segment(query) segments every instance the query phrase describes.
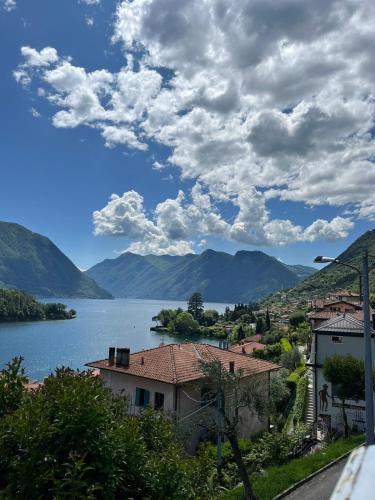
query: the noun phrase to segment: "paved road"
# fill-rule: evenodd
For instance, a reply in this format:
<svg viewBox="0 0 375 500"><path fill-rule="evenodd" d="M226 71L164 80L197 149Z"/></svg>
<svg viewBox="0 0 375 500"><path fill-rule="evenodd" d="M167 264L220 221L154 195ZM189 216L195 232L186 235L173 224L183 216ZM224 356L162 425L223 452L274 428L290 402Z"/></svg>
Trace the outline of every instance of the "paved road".
<svg viewBox="0 0 375 500"><path fill-rule="evenodd" d="M344 467L348 458L344 458L339 462L313 478L297 489L292 492L283 498L289 500L329 500L332 493Z"/></svg>

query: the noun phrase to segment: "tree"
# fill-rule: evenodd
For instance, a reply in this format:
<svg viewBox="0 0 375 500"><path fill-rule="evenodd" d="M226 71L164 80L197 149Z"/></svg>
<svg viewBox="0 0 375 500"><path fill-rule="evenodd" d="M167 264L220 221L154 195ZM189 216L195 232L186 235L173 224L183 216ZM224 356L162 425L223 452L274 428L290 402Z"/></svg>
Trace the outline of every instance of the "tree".
<svg viewBox="0 0 375 500"><path fill-rule="evenodd" d="M6 367L0 371L0 419L7 414L13 413L20 405L26 390L25 385L27 381L22 363L23 359L22 357L15 357L11 362L7 363Z"/></svg>
<svg viewBox="0 0 375 500"><path fill-rule="evenodd" d="M283 367L286 368L291 371L294 371L301 362L302 357L300 352L298 348L294 347L293 349L287 352L282 353L280 357L280 362Z"/></svg>
<svg viewBox="0 0 375 500"><path fill-rule="evenodd" d="M302 311L296 311L295 313L290 316L289 321L290 326L294 327L298 327L298 326L300 323L304 323L306 320L306 314Z"/></svg>
<svg viewBox="0 0 375 500"><path fill-rule="evenodd" d="M199 321L201 320L204 308L203 303L203 299L201 293L197 292L194 292L188 301L188 312L192 315L195 320Z"/></svg>
<svg viewBox="0 0 375 500"><path fill-rule="evenodd" d="M265 331L265 324L263 318L259 316L257 319L256 324L256 331L255 329L256 334L263 334Z"/></svg>
<svg viewBox="0 0 375 500"><path fill-rule="evenodd" d="M242 325L243 324L240 324L237 331L237 340L239 341L243 340L246 336L244 329Z"/></svg>
<svg viewBox="0 0 375 500"><path fill-rule="evenodd" d="M177 317L174 322L174 328L176 332L180 334L191 335L195 334L199 332L199 324L193 317L189 312L181 312Z"/></svg>
<svg viewBox="0 0 375 500"><path fill-rule="evenodd" d="M176 316L176 312L174 310L170 309L162 309L159 313L155 318L163 327L167 327L170 322L174 320Z"/></svg>
<svg viewBox="0 0 375 500"><path fill-rule="evenodd" d="M334 386L335 394L341 401L342 417L343 415L345 437L348 437L349 429L345 405L345 400L365 400L365 382L364 365L362 361L349 354L345 356L335 355L326 358L323 364L323 373L326 380Z"/></svg>
<svg viewBox="0 0 375 500"><path fill-rule="evenodd" d="M267 308L265 320L265 330L268 331L271 329L271 321L269 312L268 308Z"/></svg>
<svg viewBox="0 0 375 500"><path fill-rule="evenodd" d="M0 496L6 498L80 499L155 498L175 498L179 500L192 500L196 498L212 498L207 479L211 465L206 458L188 458L174 431L172 424L167 418L148 409L137 418L126 414L126 399L115 396L105 389L99 377L93 377L91 372L77 372L63 367L47 378L43 386L26 394L17 409L0 420Z"/></svg>
<svg viewBox="0 0 375 500"><path fill-rule="evenodd" d="M243 459L238 437L238 429L241 417L241 410L246 409L256 414L261 418L268 414L269 406L268 391L263 379L256 375L251 375L244 378L242 369L235 372L228 372L219 361L206 361L202 360L198 363L201 369L206 376L205 384L209 383L211 394L216 398L216 408L209 404L207 407L207 412L213 412L212 418L203 420L203 425L208 424L215 433L220 433L226 437L230 443L234 458L241 478L244 486L246 500L255 499L247 469Z"/></svg>
<svg viewBox="0 0 375 500"><path fill-rule="evenodd" d="M205 325L208 326L212 326L217 322L219 318L219 314L216 310L212 309L207 309L209 310L204 311L202 320Z"/></svg>

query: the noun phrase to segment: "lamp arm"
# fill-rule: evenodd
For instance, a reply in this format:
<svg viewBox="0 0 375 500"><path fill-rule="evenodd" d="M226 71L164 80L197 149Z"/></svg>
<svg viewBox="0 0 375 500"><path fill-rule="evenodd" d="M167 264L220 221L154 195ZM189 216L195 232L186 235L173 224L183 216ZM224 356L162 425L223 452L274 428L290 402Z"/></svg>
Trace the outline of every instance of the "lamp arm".
<svg viewBox="0 0 375 500"><path fill-rule="evenodd" d="M362 273L361 270L357 267L353 265L347 263L339 260L340 259L335 259L334 262L336 263L352 269L355 270L361 277Z"/></svg>

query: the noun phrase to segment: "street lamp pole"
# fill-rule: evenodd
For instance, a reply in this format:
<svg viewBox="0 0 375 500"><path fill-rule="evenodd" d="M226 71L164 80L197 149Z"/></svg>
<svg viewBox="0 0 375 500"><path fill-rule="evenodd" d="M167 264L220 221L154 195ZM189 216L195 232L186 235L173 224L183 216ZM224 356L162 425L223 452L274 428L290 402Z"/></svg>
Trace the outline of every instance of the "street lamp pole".
<svg viewBox="0 0 375 500"><path fill-rule="evenodd" d="M374 415L373 386L372 346L371 337L369 287L368 262L368 253L366 249L363 255L362 260L362 268L360 269L353 265L343 262L336 258L319 256L315 258L314 262L321 263L336 263L355 270L359 274L360 286L360 296L363 296L364 335L364 355L365 377L365 397L366 419L366 446L374 444Z"/></svg>
<svg viewBox="0 0 375 500"><path fill-rule="evenodd" d="M368 266L368 253L366 249L363 255L362 265L363 299L364 329L365 364L365 387L366 409L366 445L368 446L374 444L374 417L373 394L373 379L372 356L371 328L370 323L369 285Z"/></svg>

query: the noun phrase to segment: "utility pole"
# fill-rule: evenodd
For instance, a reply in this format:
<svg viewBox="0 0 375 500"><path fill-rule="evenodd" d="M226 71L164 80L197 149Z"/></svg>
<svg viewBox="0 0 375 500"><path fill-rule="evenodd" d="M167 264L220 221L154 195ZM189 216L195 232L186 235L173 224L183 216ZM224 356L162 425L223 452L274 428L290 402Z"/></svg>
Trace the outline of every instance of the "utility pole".
<svg viewBox="0 0 375 500"><path fill-rule="evenodd" d="M368 446L374 444L374 413L373 390L373 378L372 355L372 343L370 321L369 287L368 262L368 253L366 249L363 255L362 266L362 276L363 284L362 288L363 294L364 333L365 377L366 423L366 445Z"/></svg>
<svg viewBox="0 0 375 500"><path fill-rule="evenodd" d="M218 480L220 484L222 481L222 413L222 406L223 400L222 391L221 376L221 372L219 375L219 386L216 397L217 417L217 466Z"/></svg>

